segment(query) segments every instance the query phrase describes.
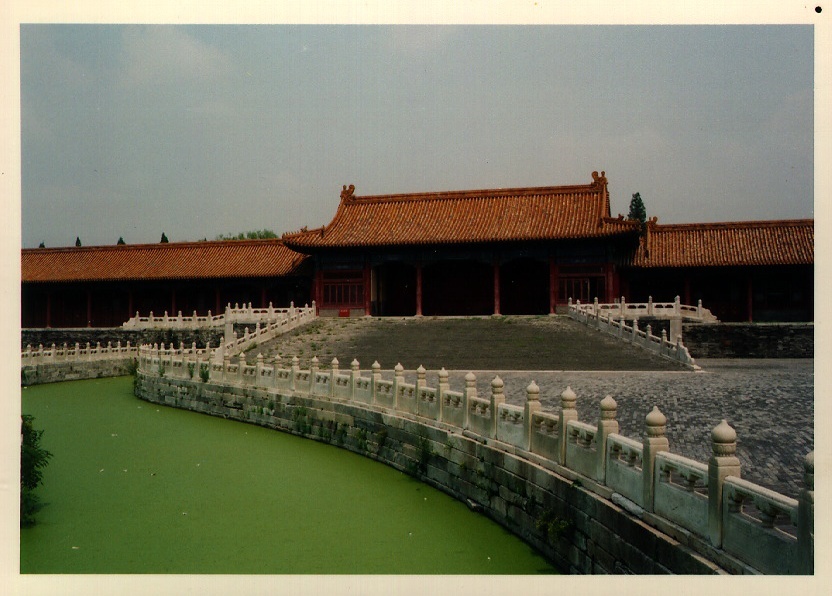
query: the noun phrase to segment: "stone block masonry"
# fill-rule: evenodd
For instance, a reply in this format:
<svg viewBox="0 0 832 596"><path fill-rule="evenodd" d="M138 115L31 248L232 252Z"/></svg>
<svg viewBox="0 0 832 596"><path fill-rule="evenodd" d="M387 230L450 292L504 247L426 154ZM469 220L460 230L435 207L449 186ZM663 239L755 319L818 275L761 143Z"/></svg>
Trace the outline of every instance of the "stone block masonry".
<svg viewBox="0 0 832 596"><path fill-rule="evenodd" d="M115 358L117 359L102 360L87 362L63 362L39 364L21 367L21 385L25 386L57 382L119 376L124 376L132 373L135 366L135 358Z"/></svg>
<svg viewBox="0 0 832 596"><path fill-rule="evenodd" d="M279 360L257 359L256 365L219 361L206 351L171 350L148 346L141 348L136 393L142 399L269 427L340 446L406 471L481 511L540 550L562 569L575 573L813 573L814 465L811 453L805 460L805 487L794 500L741 479L736 453L736 432L723 421L712 430L712 458L706 465L670 452L666 436L667 418L656 408L645 417L643 442L618 434L617 404L610 396L601 401L598 425L578 421L575 393L568 389L561 395L561 412L541 412L537 384L529 383L525 407L506 405L500 378L492 380L490 397L478 396L474 375L466 375L464 391L450 391L445 370L439 372L436 388L428 387L423 371L417 371L416 383L407 383L398 365L393 380L382 379L378 365L372 366L372 376L362 377L356 360L344 371L335 358L324 370L314 358L309 370L300 369L296 357L286 369ZM756 546L762 542L777 550L777 557L768 556Z"/></svg>
<svg viewBox="0 0 832 596"><path fill-rule="evenodd" d="M685 344L696 358L814 358L814 325L810 323L721 323L713 325L684 324L682 332Z"/></svg>

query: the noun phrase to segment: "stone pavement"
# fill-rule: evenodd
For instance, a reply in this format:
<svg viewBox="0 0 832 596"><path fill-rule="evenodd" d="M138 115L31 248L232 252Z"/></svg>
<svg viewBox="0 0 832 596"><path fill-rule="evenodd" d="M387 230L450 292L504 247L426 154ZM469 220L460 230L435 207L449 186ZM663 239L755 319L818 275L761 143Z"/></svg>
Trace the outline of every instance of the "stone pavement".
<svg viewBox="0 0 832 596"><path fill-rule="evenodd" d="M565 371L476 371L478 396L490 396L490 382L497 373L504 380L507 403L522 405L526 398L525 388L532 379L539 385L541 406L544 411L560 411L560 393L569 385L576 392L579 420L593 424L598 420L600 400L609 393L616 400L621 434L641 440L646 416L655 404L668 419L667 434L672 452L706 463L711 454L710 431L724 418L737 431L742 477L788 496L796 497L803 484L803 457L814 449L814 359L700 360L703 372L636 371L583 372ZM452 390L462 390L466 371L453 371L448 374ZM436 386L437 371L428 371L428 386ZM415 372L405 371L406 382L414 382ZM390 371L383 378L393 378Z"/></svg>
<svg viewBox="0 0 832 596"><path fill-rule="evenodd" d="M498 371L504 383L508 403L523 405L526 387L532 379L539 385L542 409L559 412L561 392L569 385L576 392L580 421L596 424L600 400L609 393L617 401L619 426L623 435L641 440L645 416L657 405L668 419L667 433L671 451L706 463L711 454L710 431L724 418L736 431L743 478L794 498L802 487L803 457L814 448L814 359L696 360L703 370L695 374L618 340L598 334L565 317L507 317L500 319L322 319L247 354L251 363L259 351L299 356L304 369L313 355L318 356L324 370L335 355L345 370L354 356L359 359L363 375L368 375L371 362L377 358L385 370L383 378L393 379L392 367L398 360L406 367L406 382L415 382L415 368L421 363L428 369L427 386L436 387L436 367L460 368L450 374L451 390L462 390L468 367L490 371L475 371L479 395L488 397L495 366L511 369Z"/></svg>

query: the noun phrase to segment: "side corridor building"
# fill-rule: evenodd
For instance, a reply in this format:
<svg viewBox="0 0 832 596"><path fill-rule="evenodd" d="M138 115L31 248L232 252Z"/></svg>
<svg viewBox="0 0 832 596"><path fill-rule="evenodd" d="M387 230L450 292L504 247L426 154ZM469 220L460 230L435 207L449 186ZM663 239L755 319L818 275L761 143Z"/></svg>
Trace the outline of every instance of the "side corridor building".
<svg viewBox="0 0 832 596"><path fill-rule="evenodd" d="M328 226L284 235L281 239L22 250L22 327L118 326L135 313L220 312L228 302L281 306L316 301L320 314L338 316L545 314L561 311L569 300L612 302L622 296L629 301L672 301L677 294L688 305L699 300L723 321L813 321L814 266L813 219L664 225L653 219L644 224L612 215L605 172L593 172L592 183L581 185L369 196L355 196L353 186L344 187L336 214Z"/></svg>

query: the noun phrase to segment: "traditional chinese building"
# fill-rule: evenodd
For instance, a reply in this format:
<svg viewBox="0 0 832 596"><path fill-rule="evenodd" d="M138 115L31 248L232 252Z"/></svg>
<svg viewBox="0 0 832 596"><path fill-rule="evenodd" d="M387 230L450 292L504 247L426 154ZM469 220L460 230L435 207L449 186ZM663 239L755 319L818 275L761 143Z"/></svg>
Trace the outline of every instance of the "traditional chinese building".
<svg viewBox="0 0 832 596"><path fill-rule="evenodd" d="M309 300L309 285L312 274L307 257L290 250L279 240L258 240L127 245L22 250L22 327L118 327L137 312L175 315L180 310L186 315L224 312L226 303L242 303L286 305L291 301L301 304Z"/></svg>
<svg viewBox="0 0 832 596"><path fill-rule="evenodd" d="M285 235L281 239L23 250L23 327L118 326L135 313L220 312L228 302L281 306L315 300L321 315L362 316L545 314L561 311L569 300L612 302L623 295L628 301L671 301L678 295L684 303L695 304L699 299L722 320L813 320L814 275L813 220L660 225L654 219L646 224L611 216L606 176L593 172L591 184L563 186L369 196L355 196L354 187L344 187L334 218L327 226Z"/></svg>

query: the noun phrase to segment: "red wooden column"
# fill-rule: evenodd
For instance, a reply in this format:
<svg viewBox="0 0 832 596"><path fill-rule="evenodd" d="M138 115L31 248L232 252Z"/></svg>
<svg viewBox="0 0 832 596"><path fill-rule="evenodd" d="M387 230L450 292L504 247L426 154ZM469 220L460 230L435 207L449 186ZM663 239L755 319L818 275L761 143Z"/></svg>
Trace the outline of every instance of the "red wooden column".
<svg viewBox="0 0 832 596"><path fill-rule="evenodd" d="M558 269L554 257L550 256L549 259L549 309L550 314L556 314L557 300L558 274Z"/></svg>
<svg viewBox="0 0 832 596"><path fill-rule="evenodd" d="M493 265L493 270L494 302L494 315L500 315L500 267L499 262L495 261Z"/></svg>
<svg viewBox="0 0 832 596"><path fill-rule="evenodd" d="M365 316L371 316L371 281L372 277L371 272L371 268L368 261L365 261L365 264L363 274L364 298L364 304Z"/></svg>
<svg viewBox="0 0 832 596"><path fill-rule="evenodd" d="M416 316L422 316L422 264L417 262L416 267Z"/></svg>
<svg viewBox="0 0 832 596"><path fill-rule="evenodd" d="M606 296L602 299L608 303L612 303L615 298L615 292L613 271L613 267L611 263L607 263L605 266L605 292ZM600 301L603 297L598 297ZM590 297L592 300L594 297Z"/></svg>

